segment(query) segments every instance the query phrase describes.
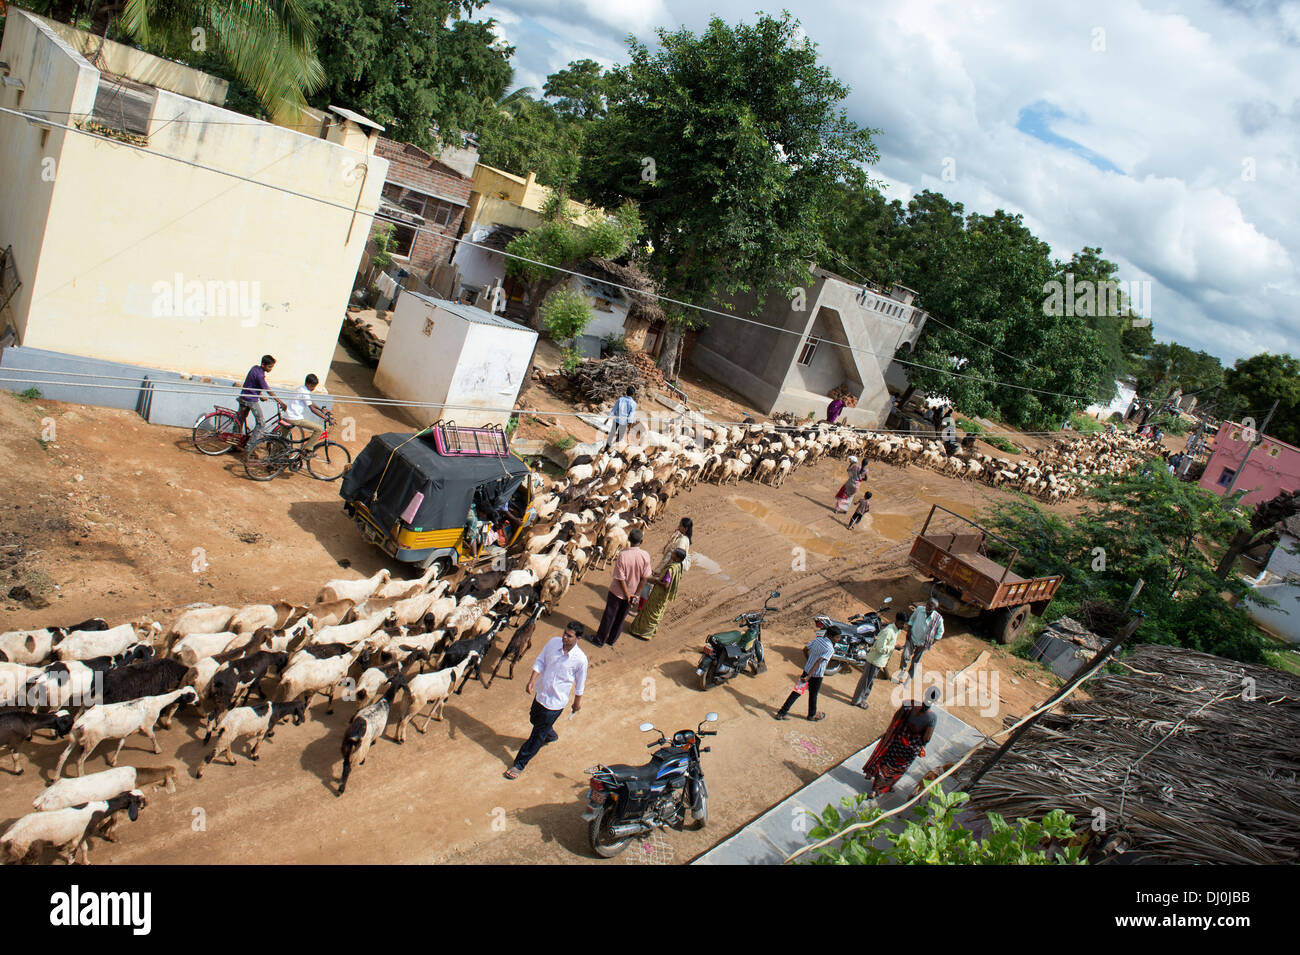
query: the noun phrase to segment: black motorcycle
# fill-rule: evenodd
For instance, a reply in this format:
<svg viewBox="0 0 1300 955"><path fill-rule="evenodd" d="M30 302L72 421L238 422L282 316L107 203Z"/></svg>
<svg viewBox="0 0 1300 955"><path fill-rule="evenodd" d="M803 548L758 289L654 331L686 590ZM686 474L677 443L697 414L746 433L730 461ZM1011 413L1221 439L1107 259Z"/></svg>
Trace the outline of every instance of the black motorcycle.
<svg viewBox="0 0 1300 955"><path fill-rule="evenodd" d="M864 668L867 657L883 624L879 611L853 615L848 622L835 621L825 615L817 616L814 621L817 636L828 636L834 647L832 655L825 668L824 675L828 677L836 674L844 667ZM892 603L892 597L886 597L882 603L882 611ZM808 648L804 647L805 661L808 656Z"/></svg>
<svg viewBox="0 0 1300 955"><path fill-rule="evenodd" d="M761 635L762 627L767 613L775 608L769 606L770 601L780 596L779 591L771 591L762 611L738 614L733 621L744 624L744 630L732 630L711 634L706 639L706 646L698 663L696 671L700 678L700 690L707 690L710 686L726 682L742 672L748 671L752 675L766 671Z"/></svg>
<svg viewBox="0 0 1300 955"><path fill-rule="evenodd" d="M717 714L710 712L694 731L684 730L675 733L670 743L652 723L641 723L641 732L658 732L660 737L647 748L660 747L646 765L601 764L586 770L590 775L588 807L581 817L589 822L589 840L594 853L603 858L612 858L624 850L634 838L643 838L658 828L684 829L688 814L698 830L708 822L707 791L699 755L710 748L700 746L700 737L717 735L715 731L704 731L703 726L718 719Z"/></svg>

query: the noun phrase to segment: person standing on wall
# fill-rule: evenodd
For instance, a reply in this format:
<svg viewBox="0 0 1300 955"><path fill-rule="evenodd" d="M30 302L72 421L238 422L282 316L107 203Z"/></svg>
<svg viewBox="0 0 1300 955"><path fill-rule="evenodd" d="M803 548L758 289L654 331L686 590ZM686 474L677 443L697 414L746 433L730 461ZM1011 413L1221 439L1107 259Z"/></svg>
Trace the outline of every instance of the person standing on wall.
<svg viewBox="0 0 1300 955"><path fill-rule="evenodd" d="M528 694L535 694L529 716L532 732L519 751L513 764L504 774L507 779L517 779L529 762L543 746L559 738L553 727L573 692L572 713L576 715L581 707L589 661L577 644L583 629L582 623L571 621L561 637L551 638L534 662L532 674L525 689Z"/></svg>

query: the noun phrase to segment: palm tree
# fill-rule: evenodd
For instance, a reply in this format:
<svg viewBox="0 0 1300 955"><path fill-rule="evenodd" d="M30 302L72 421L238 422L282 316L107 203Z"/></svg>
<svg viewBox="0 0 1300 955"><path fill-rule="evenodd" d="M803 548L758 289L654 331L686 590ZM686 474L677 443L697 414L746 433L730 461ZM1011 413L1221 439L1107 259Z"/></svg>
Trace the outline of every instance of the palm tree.
<svg viewBox="0 0 1300 955"><path fill-rule="evenodd" d="M315 24L301 0L125 0L117 25L140 45L155 43L174 50L210 51L228 66L236 78L253 91L269 115L282 122L296 123L308 95L323 86L326 77L314 50Z"/></svg>

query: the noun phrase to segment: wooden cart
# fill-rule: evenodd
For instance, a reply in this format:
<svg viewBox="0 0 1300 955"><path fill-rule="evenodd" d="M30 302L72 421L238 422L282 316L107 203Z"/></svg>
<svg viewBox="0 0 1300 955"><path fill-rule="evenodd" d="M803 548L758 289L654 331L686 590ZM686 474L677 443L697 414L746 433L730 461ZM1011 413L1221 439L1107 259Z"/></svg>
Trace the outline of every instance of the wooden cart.
<svg viewBox="0 0 1300 955"><path fill-rule="evenodd" d="M959 616L982 619L1001 643L1011 643L1023 629L1031 613L1041 616L1064 579L1059 575L1027 579L1011 572L1019 553L1017 548L966 518L938 505L934 505L909 554L910 564L932 579L931 595L939 600L943 612ZM989 558L985 544L990 538L1005 546L1010 556L1005 566ZM943 528L933 526L937 512L942 512Z"/></svg>

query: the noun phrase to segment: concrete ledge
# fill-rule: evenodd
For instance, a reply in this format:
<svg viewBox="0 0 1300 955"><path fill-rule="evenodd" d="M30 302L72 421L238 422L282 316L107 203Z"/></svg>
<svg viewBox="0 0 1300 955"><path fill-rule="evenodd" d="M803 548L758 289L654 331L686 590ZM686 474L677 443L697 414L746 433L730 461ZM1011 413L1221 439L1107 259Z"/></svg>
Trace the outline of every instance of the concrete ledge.
<svg viewBox="0 0 1300 955"><path fill-rule="evenodd" d="M818 816L827 805L840 806L841 800L869 790L861 769L877 744L876 740L753 820L730 837L693 860L695 865L780 865L792 853L807 844L807 824L800 829L797 825L810 812ZM877 805L887 810L903 803L924 775L937 767L953 762L984 738L983 734L936 706L938 722L925 757L917 759L892 792L880 798ZM897 831L909 820L906 812L883 823ZM713 791L712 798L723 798L722 794Z"/></svg>

